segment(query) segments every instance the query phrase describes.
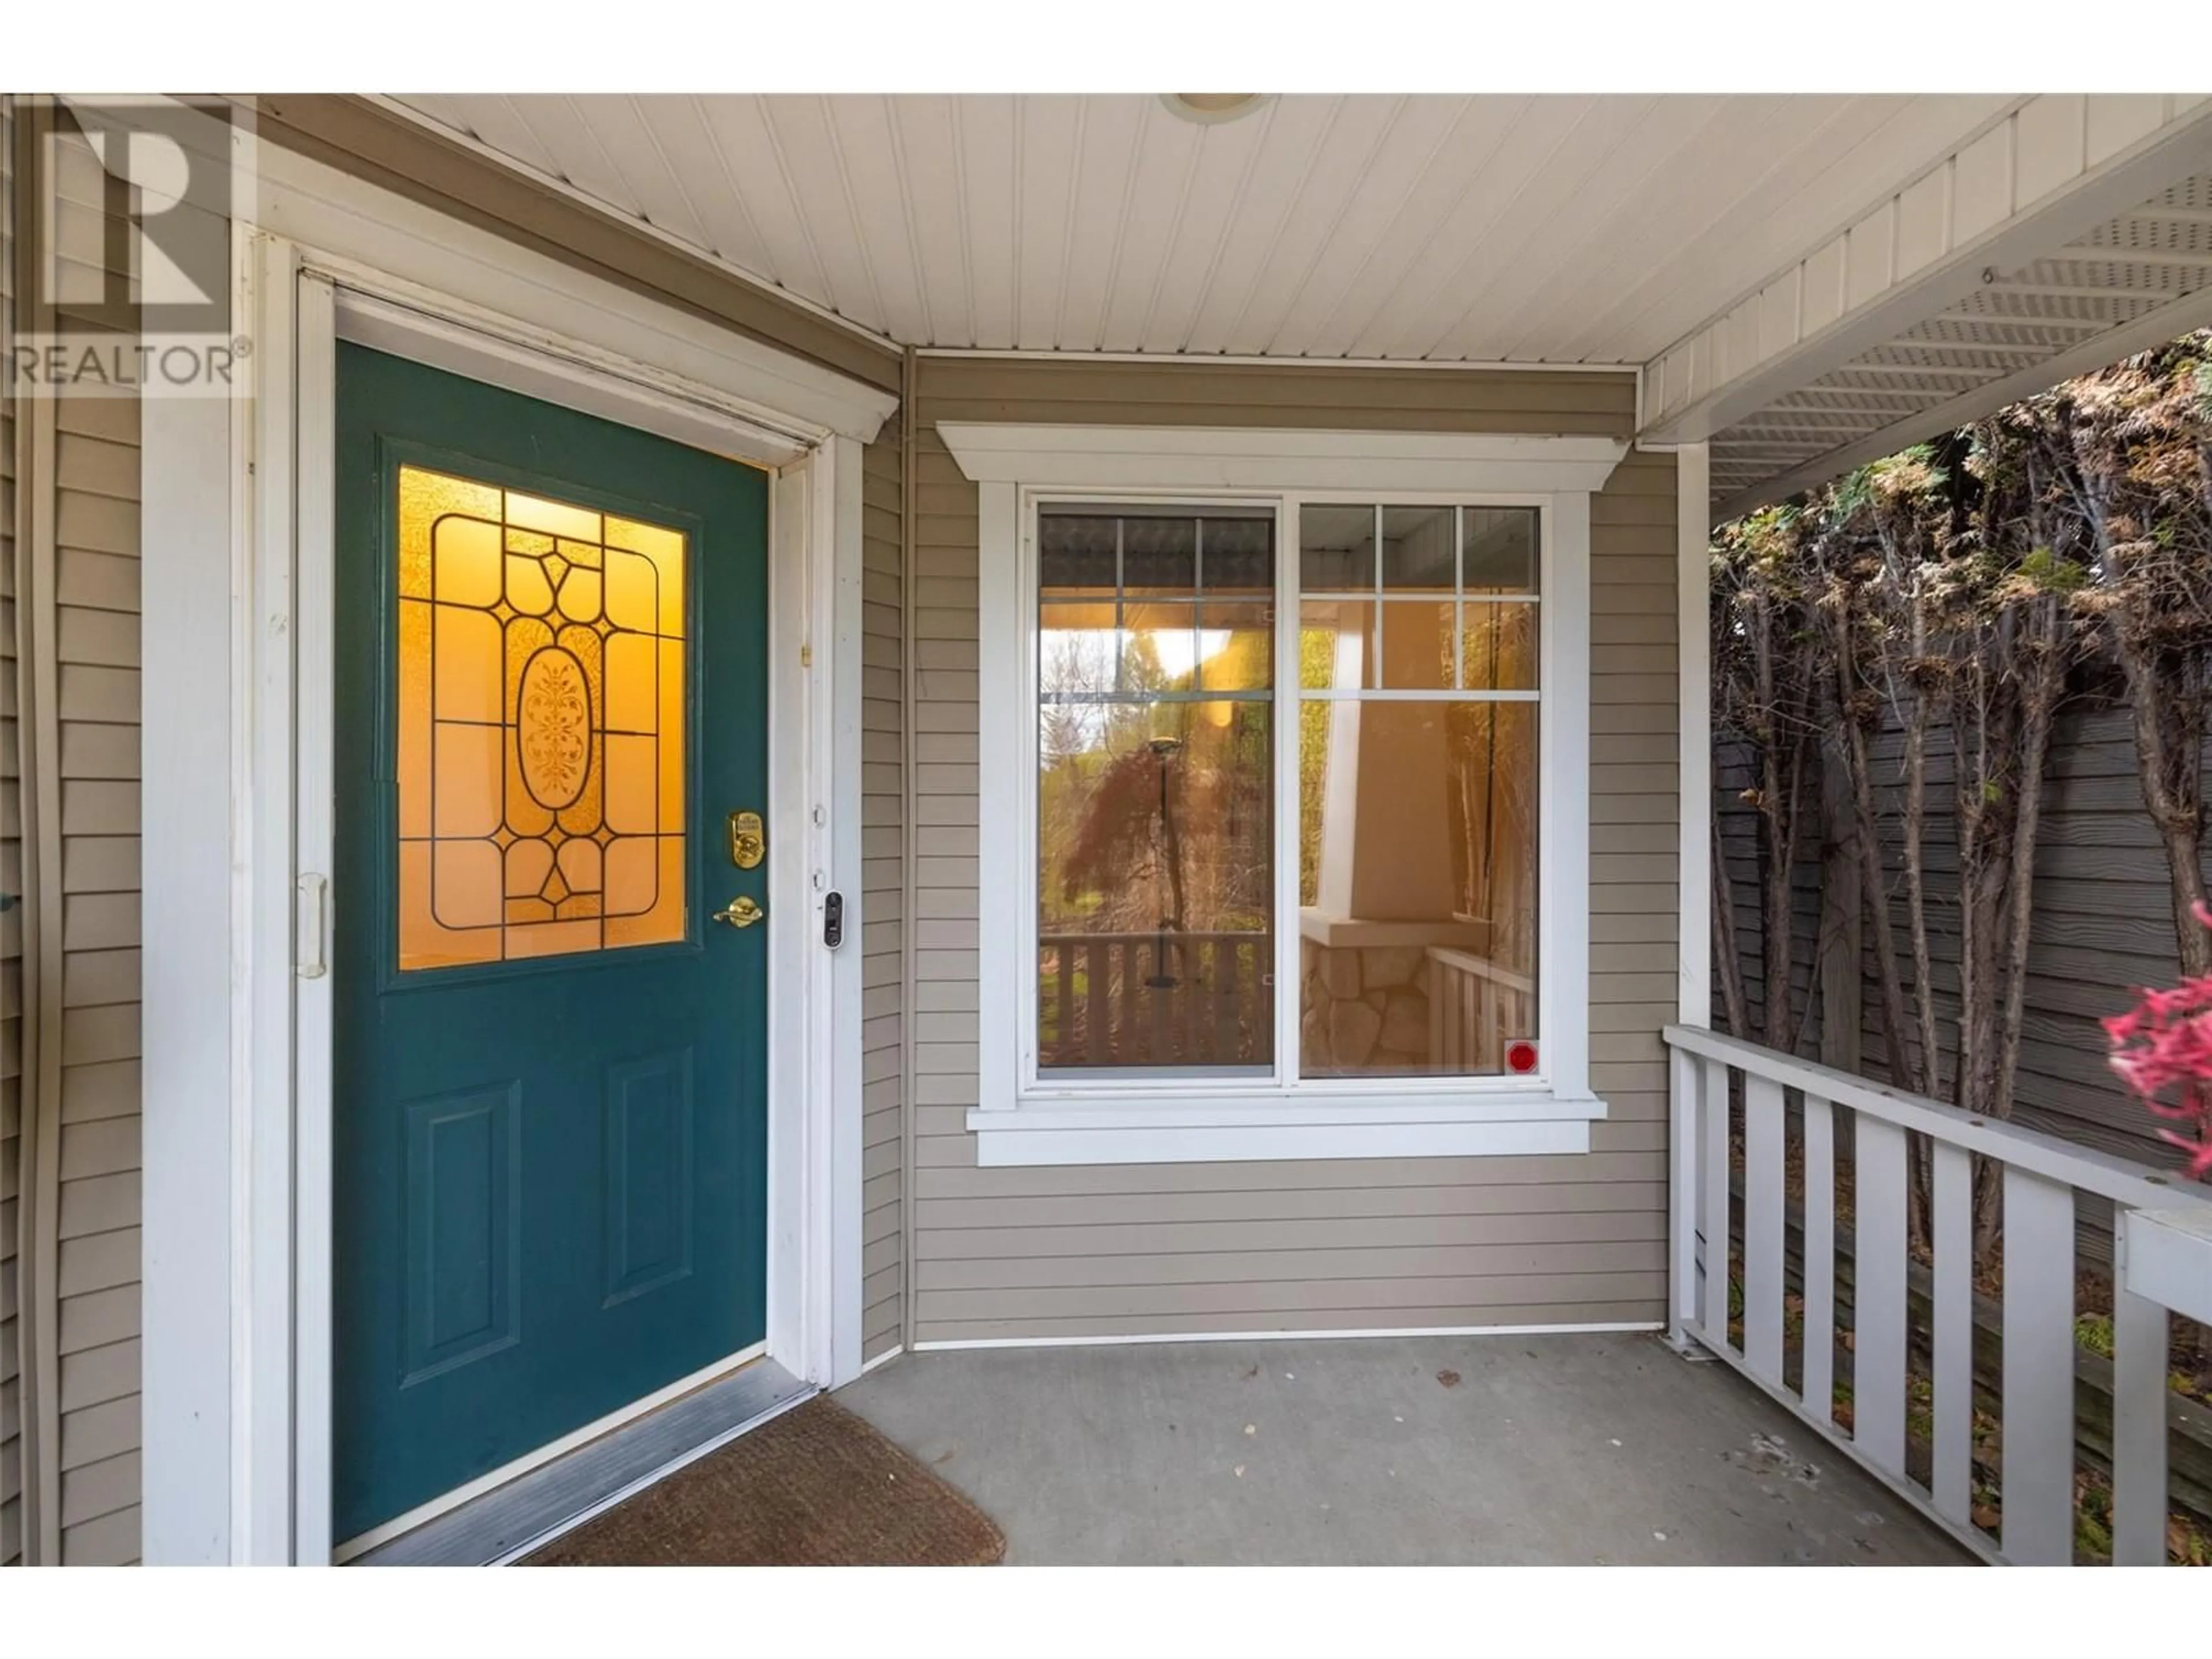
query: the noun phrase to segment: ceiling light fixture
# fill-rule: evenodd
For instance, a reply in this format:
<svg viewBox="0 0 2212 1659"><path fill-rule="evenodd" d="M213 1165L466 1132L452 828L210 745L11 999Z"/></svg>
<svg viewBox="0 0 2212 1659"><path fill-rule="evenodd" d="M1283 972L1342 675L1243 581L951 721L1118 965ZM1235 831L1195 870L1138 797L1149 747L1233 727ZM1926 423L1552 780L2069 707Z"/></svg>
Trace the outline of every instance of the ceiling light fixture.
<svg viewBox="0 0 2212 1659"><path fill-rule="evenodd" d="M1218 124L1233 120L1253 112L1266 100L1263 94L1161 94L1161 100L1171 112L1184 119L1203 125Z"/></svg>

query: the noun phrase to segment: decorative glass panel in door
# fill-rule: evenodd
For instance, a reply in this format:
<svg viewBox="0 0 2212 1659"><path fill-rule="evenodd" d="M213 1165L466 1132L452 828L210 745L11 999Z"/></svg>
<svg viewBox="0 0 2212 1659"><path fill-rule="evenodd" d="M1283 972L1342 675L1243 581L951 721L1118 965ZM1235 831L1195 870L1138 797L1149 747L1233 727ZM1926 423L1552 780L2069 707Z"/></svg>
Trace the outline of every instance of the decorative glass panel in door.
<svg viewBox="0 0 2212 1659"><path fill-rule="evenodd" d="M415 465L401 465L398 478L399 967L404 971L671 941L684 936L686 537L680 532Z"/></svg>

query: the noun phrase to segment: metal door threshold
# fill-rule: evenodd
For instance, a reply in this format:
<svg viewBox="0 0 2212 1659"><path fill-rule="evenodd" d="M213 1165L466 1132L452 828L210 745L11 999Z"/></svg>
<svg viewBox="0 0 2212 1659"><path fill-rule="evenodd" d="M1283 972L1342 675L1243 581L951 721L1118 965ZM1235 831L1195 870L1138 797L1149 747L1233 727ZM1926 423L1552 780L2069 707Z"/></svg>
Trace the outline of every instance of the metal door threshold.
<svg viewBox="0 0 2212 1659"><path fill-rule="evenodd" d="M763 1358L369 1551L355 1565L504 1565L522 1556L812 1395L817 1389L794 1377L773 1359Z"/></svg>

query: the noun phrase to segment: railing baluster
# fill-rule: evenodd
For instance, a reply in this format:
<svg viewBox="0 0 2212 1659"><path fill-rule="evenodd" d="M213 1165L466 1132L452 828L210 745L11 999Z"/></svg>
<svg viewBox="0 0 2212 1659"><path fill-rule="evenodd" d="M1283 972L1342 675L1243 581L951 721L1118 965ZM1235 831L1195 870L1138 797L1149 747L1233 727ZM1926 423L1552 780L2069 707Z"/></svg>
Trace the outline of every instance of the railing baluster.
<svg viewBox="0 0 2212 1659"><path fill-rule="evenodd" d="M1096 1066L1108 1063L1113 1049L1109 1000L1113 944L1089 939L1084 945L1086 967L1086 1041L1088 1060Z"/></svg>
<svg viewBox="0 0 2212 1659"><path fill-rule="evenodd" d="M1718 1060L1698 1060L1703 1074L1703 1162L1704 1237L1706 1293L1701 1316L1701 1336L1709 1345L1724 1350L1732 1348L1728 1320L1730 1254L1730 1199L1729 1123L1729 1068Z"/></svg>
<svg viewBox="0 0 2212 1659"><path fill-rule="evenodd" d="M1746 1082L1745 1134L1744 1353L1754 1377L1778 1387L1783 1382L1784 1249L1784 1104L1780 1085L1770 1079L1747 1073Z"/></svg>
<svg viewBox="0 0 2212 1659"><path fill-rule="evenodd" d="M1190 941L1190 933L1176 933L1175 943L1175 975L1179 981L1172 994L1183 1027L1183 1052L1180 1056L1187 1067L1199 1064L1199 1034L1206 995L1202 990L1206 978L1199 969L1199 948Z"/></svg>
<svg viewBox="0 0 2212 1659"><path fill-rule="evenodd" d="M1115 1022L1113 1048L1115 1064L1126 1066L1144 1063L1146 1057L1139 1018L1141 997L1143 994L1140 947L1133 941L1122 941L1115 947L1118 958L1116 978L1119 988L1119 1006Z"/></svg>
<svg viewBox="0 0 2212 1659"><path fill-rule="evenodd" d="M1852 1411L1854 1444L1875 1468L1895 1476L1904 1474L1905 1396L1907 1304L1905 1132L1896 1125L1861 1112L1855 1114L1856 1197Z"/></svg>
<svg viewBox="0 0 2212 1659"><path fill-rule="evenodd" d="M1152 981L1168 979L1168 940L1157 937L1152 942L1152 972L1146 980L1143 996L1151 1015L1151 1033L1144 1057L1157 1066L1165 1066L1172 1057L1170 1046L1175 1031L1175 991Z"/></svg>
<svg viewBox="0 0 2212 1659"><path fill-rule="evenodd" d="M1944 1142L1933 1141L1932 1185L1934 1208L1934 1350L1931 1413L1932 1452L1931 1498L1938 1512L1958 1525L1970 1523L1972 1435L1972 1159L1966 1149Z"/></svg>
<svg viewBox="0 0 2212 1659"><path fill-rule="evenodd" d="M1239 972L1237 996L1239 1030L1264 1035L1264 1040L1256 1044L1249 1059L1265 1064L1272 1044L1279 1038L1274 1029L1273 946L1271 941L1251 946L1251 955ZM1294 1023L1287 1040L1296 1041L1297 1026Z"/></svg>
<svg viewBox="0 0 2212 1659"><path fill-rule="evenodd" d="M2015 1565L2064 1565L2072 1559L2074 1491L2074 1208L2073 1189L2008 1164L2003 1180L2002 1541L2007 1558Z"/></svg>
<svg viewBox="0 0 2212 1659"><path fill-rule="evenodd" d="M1213 990L1218 975L1218 963L1211 963L1206 937L1185 934L1182 943L1185 1006L1184 1064L1216 1064L1218 1058L1213 1050L1216 1022L1213 1017Z"/></svg>
<svg viewBox="0 0 2212 1659"><path fill-rule="evenodd" d="M1698 1214L1697 1181L1701 1147L1703 1067L1696 1059L1680 1048L1669 1049L1669 1211L1677 1218ZM1669 1338L1679 1346L1699 1326L1700 1268L1695 1230L1678 1223L1669 1228L1670 1281Z"/></svg>
<svg viewBox="0 0 2212 1659"><path fill-rule="evenodd" d="M2118 1565L2162 1565L2167 1562L2167 1376L2170 1338L2166 1310L2158 1304L2116 1286L2113 1321L2113 1398L2114 1444L2112 1559Z"/></svg>
<svg viewBox="0 0 2212 1659"><path fill-rule="evenodd" d="M1808 1094L1804 1098L1803 1299L1802 1383L1806 1408L1820 1422L1832 1421L1835 1329L1834 1267L1834 1168L1833 1114L1827 1100Z"/></svg>
<svg viewBox="0 0 2212 1659"><path fill-rule="evenodd" d="M1668 1026L1668 1335L1696 1340L1828 1432L1848 1415L1851 1458L1985 1558L2022 1565L2070 1565L2075 1558L2078 1468L2097 1449L2075 1408L2083 1381L2075 1328L2078 1197L2085 1193L2112 1206L2117 1218L2112 1352L2109 1418L2112 1554L2116 1565L2160 1565L2168 1559L2170 1448L2178 1419L2168 1387L2170 1322L2178 1310L2192 1312L2201 1281L2157 1257L2126 1261L2142 1212L2180 1207L2176 1231L2203 1232L2212 1209L2195 1191L2118 1158L1687 1024ZM1802 1396L1790 1391L1785 1205L1777 1205L1790 1155L1787 1100L1802 1098ZM1993 1496L1978 1484L1977 1403L1991 1380L1975 1372L1979 1337L2002 1335L2000 1468ZM1931 1267L1921 1275L1909 1234L1913 1149L1925 1143ZM2000 1219L2002 1288L1995 1325L1977 1288L1976 1236ZM1735 1169L1730 1095L1742 1079L1742 1168ZM1856 1212L1843 1223L1837 1183L1848 1167ZM1741 1179L1741 1264L1735 1262L1734 1176ZM1850 1410L1839 1410L1837 1372L1849 1363ZM1974 1523L1985 1503L1997 1505L1996 1537ZM1742 1340L1729 1336L1738 1271ZM1852 1146L1838 1146L1838 1122L1848 1112ZM1854 1305L1846 1337L1837 1303L1847 1295ZM1485 1006L1485 1027L1512 1015ZM1927 1442L1917 1437L1924 1400Z"/></svg>
<svg viewBox="0 0 2212 1659"><path fill-rule="evenodd" d="M1054 1023L1054 1060L1056 1063L1064 1056L1072 1056L1075 1019L1074 974L1074 951L1066 944L1055 947L1057 974L1057 996Z"/></svg>
<svg viewBox="0 0 2212 1659"><path fill-rule="evenodd" d="M1244 946L1240 943L1224 939L1215 940L1211 951L1213 970L1214 1051L1212 1058L1218 1064L1235 1064L1241 1059L1238 1031L1240 1019L1241 981L1243 975Z"/></svg>

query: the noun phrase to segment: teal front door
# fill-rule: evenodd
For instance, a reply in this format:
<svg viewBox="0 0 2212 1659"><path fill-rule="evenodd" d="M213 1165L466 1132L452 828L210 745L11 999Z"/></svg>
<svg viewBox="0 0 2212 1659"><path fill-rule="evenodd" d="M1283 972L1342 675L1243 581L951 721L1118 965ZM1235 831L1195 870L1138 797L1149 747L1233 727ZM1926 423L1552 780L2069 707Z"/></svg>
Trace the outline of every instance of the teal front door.
<svg viewBox="0 0 2212 1659"><path fill-rule="evenodd" d="M347 1540L761 1340L765 1327L767 862L732 815L766 815L766 476L744 465L357 346L340 346L337 444L333 1535Z"/></svg>

